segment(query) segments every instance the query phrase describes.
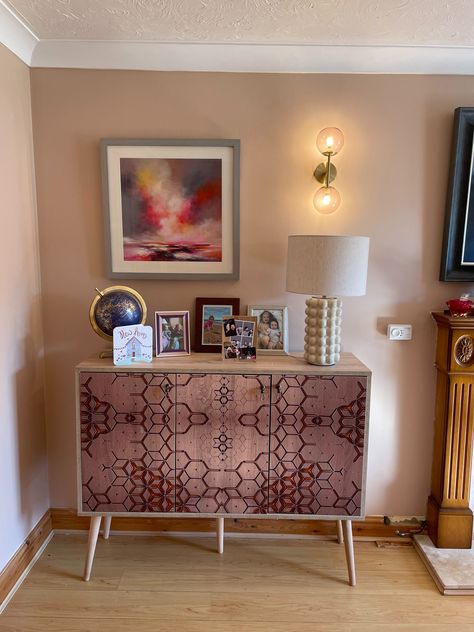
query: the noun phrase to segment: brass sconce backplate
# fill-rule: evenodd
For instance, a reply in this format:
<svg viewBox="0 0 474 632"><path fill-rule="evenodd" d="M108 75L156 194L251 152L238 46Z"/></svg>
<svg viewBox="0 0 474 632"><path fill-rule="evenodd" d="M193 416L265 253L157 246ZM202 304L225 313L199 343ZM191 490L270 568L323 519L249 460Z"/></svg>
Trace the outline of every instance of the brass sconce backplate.
<svg viewBox="0 0 474 632"><path fill-rule="evenodd" d="M321 162L316 168L313 173L315 179L319 182L324 184L326 181L326 177L327 163ZM331 163L330 165L328 183L332 182L336 178L337 174L337 170L335 166Z"/></svg>

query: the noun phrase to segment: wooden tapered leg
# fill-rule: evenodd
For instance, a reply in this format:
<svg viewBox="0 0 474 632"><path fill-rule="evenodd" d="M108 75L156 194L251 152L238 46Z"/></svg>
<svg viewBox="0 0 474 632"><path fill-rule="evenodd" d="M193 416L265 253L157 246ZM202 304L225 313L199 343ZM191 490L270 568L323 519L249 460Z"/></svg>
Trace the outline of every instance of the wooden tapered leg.
<svg viewBox="0 0 474 632"><path fill-rule="evenodd" d="M84 576L84 581L89 581L96 547L96 545L100 528L101 516L91 516L88 543L88 548L86 561L85 565Z"/></svg>
<svg viewBox="0 0 474 632"><path fill-rule="evenodd" d="M223 554L224 548L224 518L222 517L218 517L216 518L217 528L217 538L218 552L219 554Z"/></svg>
<svg viewBox="0 0 474 632"><path fill-rule="evenodd" d="M111 526L112 516L108 515L109 516L104 516L104 524L103 535L104 539L108 539L110 534L110 530Z"/></svg>
<svg viewBox="0 0 474 632"><path fill-rule="evenodd" d="M346 558L348 570L349 578L349 582L351 586L356 586L356 579L355 564L353 543L352 530L352 522L349 520L343 520L344 541Z"/></svg>
<svg viewBox="0 0 474 632"><path fill-rule="evenodd" d="M341 544L344 542L343 529L341 520L337 520L337 535L338 543Z"/></svg>

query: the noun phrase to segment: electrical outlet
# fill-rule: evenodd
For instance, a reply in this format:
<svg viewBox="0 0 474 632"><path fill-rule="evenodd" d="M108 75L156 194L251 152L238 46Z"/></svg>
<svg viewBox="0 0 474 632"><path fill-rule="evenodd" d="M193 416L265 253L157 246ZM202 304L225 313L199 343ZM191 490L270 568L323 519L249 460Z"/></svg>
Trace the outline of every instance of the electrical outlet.
<svg viewBox="0 0 474 632"><path fill-rule="evenodd" d="M389 324L387 327L387 336L389 340L412 340L412 325L404 324Z"/></svg>

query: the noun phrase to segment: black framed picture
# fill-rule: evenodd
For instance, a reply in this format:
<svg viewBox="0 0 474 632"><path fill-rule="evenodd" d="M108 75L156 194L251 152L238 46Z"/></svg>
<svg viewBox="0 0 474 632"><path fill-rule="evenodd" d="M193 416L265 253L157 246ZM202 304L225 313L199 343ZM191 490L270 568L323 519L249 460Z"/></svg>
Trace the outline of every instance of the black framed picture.
<svg viewBox="0 0 474 632"><path fill-rule="evenodd" d="M440 275L440 281L474 281L474 185L473 173L474 165L474 107L460 107L455 110L453 140L443 242Z"/></svg>

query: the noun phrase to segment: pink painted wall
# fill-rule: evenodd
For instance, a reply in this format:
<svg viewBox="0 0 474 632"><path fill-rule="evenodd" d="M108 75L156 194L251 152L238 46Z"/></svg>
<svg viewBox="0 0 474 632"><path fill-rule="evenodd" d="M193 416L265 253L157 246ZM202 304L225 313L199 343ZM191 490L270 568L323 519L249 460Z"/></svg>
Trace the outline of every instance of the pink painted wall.
<svg viewBox="0 0 474 632"><path fill-rule="evenodd" d="M287 303L290 308L290 344L293 351L303 348L304 297L285 293L286 236L297 233L363 234L372 237L367 296L345 300L343 347L359 356L373 371L367 510L369 514L424 514L430 479L434 401L434 328L428 313L443 306L443 301L473 287L438 282L439 264L454 107L474 102L474 79L465 77L332 75L278 75L55 70L33 69L32 74L32 99L38 192L46 354L48 442L52 507L75 506L74 397L73 365L103 346L88 324L88 308L96 286L102 288L116 283L105 276L100 180L99 140L104 137L155 138L240 138L242 145L241 167L241 279L233 283L141 281L130 283L145 296L150 312L159 309L193 309L195 296L240 296L243 307L250 303ZM314 147L317 131L330 124L343 129L347 143L336 161L340 174L337 181L344 203L334 216L319 216L310 203L317 186L311 173L321 158ZM412 342L389 342L384 334L388 322L412 323L415 337Z"/></svg>
<svg viewBox="0 0 474 632"><path fill-rule="evenodd" d="M49 507L44 416L44 390L43 347L40 301L39 249L37 237L37 224L34 179L29 69L9 50L0 44L0 212L1 216L0 281L1 308L0 313L1 346L0 361L0 479L2 483L2 508L0 512L0 572L34 526Z"/></svg>

